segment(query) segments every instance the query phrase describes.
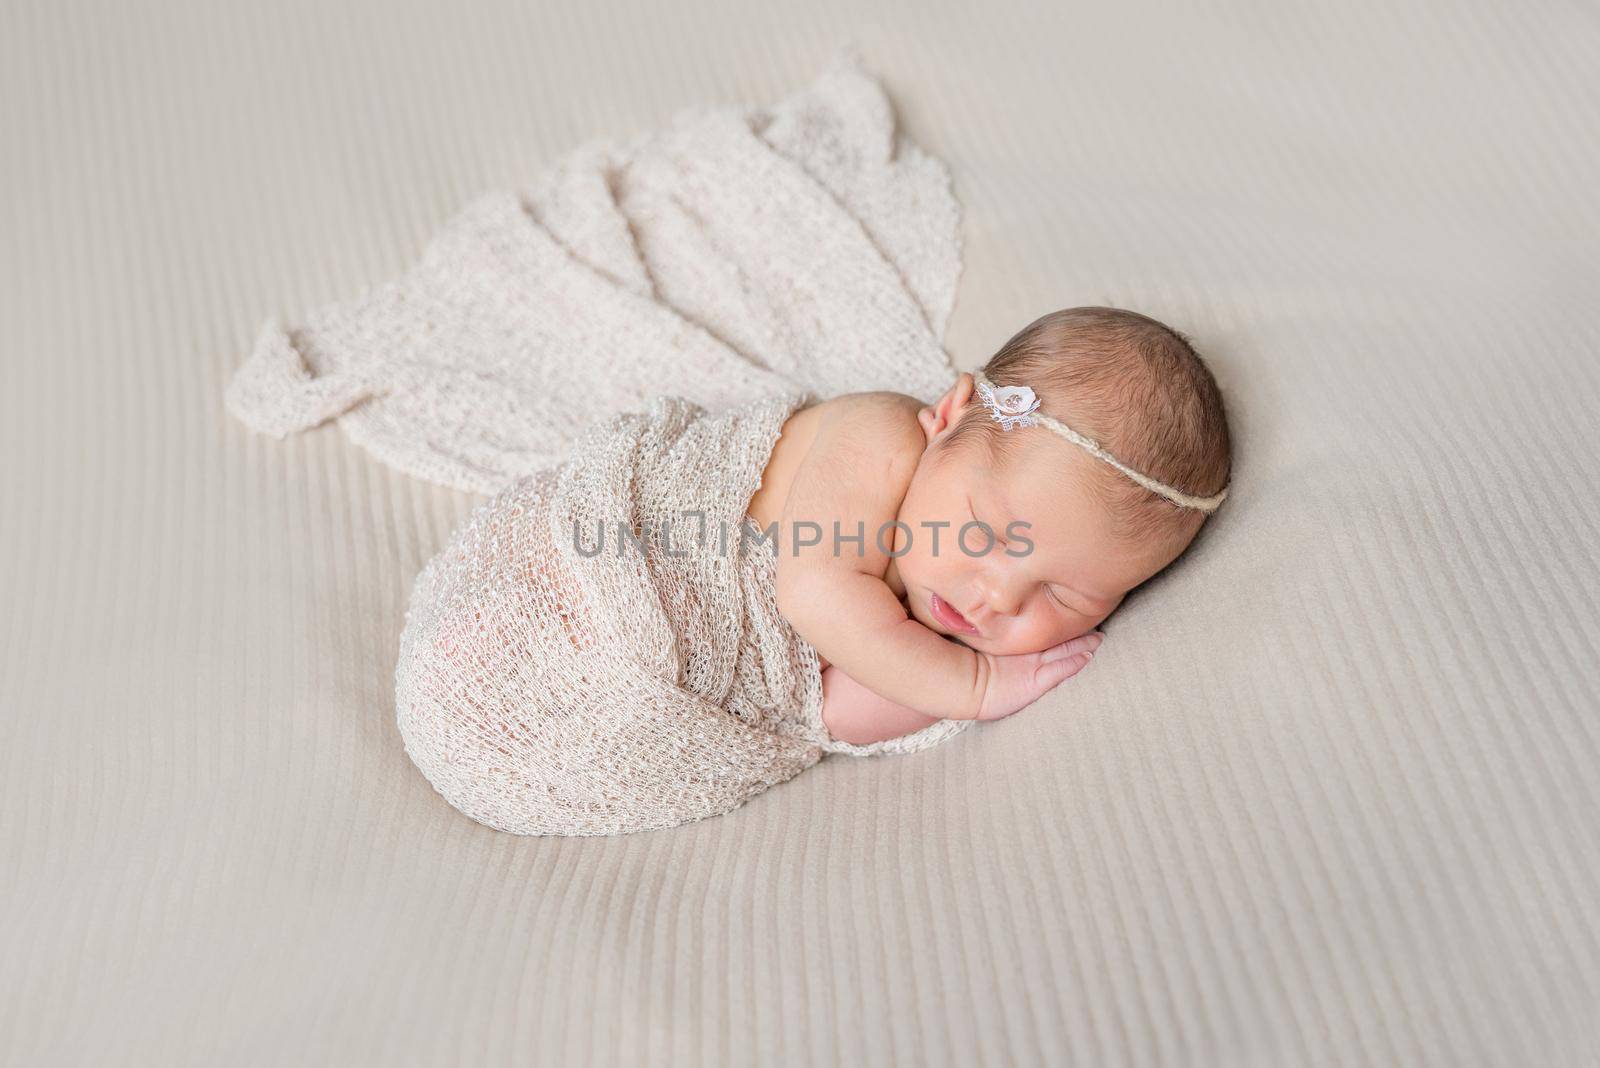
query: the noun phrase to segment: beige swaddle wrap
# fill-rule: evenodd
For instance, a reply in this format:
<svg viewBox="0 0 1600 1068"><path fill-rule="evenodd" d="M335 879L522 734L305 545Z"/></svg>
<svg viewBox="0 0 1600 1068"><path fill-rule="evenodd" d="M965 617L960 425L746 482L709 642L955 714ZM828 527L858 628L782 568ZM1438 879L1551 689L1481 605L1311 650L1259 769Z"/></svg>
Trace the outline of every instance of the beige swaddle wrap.
<svg viewBox="0 0 1600 1068"><path fill-rule="evenodd" d="M600 139L576 148L523 189L483 195L442 227L411 271L355 299L316 310L294 328L269 320L225 396L229 412L260 432L281 436L336 418L349 437L389 464L432 481L490 495L416 579L402 635L396 678L397 719L409 754L446 799L485 824L522 833L597 834L666 826L725 811L832 752L900 752L938 742L965 726L952 722L866 749L832 741L822 727L819 660L775 610L771 543L740 552L739 529L786 416L801 405L851 391L892 390L932 400L957 376L941 343L960 272L959 211L945 167L898 131L884 90L846 50L807 88L768 108L694 108L622 145ZM683 520L692 511L730 536L726 553L683 557L656 552L584 554L573 534Z"/></svg>
<svg viewBox="0 0 1600 1068"><path fill-rule="evenodd" d="M945 720L911 736L860 748L830 739L822 723L822 686L817 654L780 616L773 596L774 542L760 539L744 512L784 420L803 400L799 393L766 398L715 415L674 396L595 428L560 467L525 478L480 507L416 579L401 640L396 696L399 727L411 758L445 798L470 817L516 833L607 834L669 826L727 811L815 763L826 752L904 752L934 744L967 725ZM642 537L618 536L618 521Z"/></svg>

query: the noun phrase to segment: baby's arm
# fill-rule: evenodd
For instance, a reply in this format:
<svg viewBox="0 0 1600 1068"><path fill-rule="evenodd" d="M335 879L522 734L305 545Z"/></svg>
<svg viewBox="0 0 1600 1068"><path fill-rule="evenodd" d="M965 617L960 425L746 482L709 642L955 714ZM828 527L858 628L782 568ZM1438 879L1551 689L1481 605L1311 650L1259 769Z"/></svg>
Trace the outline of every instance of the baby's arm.
<svg viewBox="0 0 1600 1068"><path fill-rule="evenodd" d="M779 610L829 664L884 698L932 718L977 718L986 668L977 652L940 636L910 616L882 578L889 560L877 536L894 519L927 440L913 413L892 393L861 393L838 398L822 418L810 448L797 469L780 520L776 591ZM823 534L818 545L795 548L794 523L815 523ZM863 544L845 543L834 553L835 523L841 535L864 533Z"/></svg>
<svg viewBox="0 0 1600 1068"><path fill-rule="evenodd" d="M866 745L911 734L939 722L937 718L927 716L889 700L862 685L837 668L831 665L822 672L823 698L822 718L830 736L841 741L857 745Z"/></svg>

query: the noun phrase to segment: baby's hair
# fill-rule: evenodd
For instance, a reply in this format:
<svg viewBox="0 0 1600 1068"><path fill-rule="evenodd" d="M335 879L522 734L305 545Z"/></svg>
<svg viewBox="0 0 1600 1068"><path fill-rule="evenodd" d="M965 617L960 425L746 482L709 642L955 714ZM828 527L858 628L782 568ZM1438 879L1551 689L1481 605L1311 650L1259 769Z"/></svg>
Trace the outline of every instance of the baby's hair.
<svg viewBox="0 0 1600 1068"><path fill-rule="evenodd" d="M997 386L1026 385L1037 391L1041 411L1096 440L1126 465L1195 496L1211 496L1228 483L1231 470L1231 444L1223 399L1212 373L1184 335L1152 318L1126 310L1094 306L1065 309L1042 316L1007 341L982 369ZM1181 534L1193 536L1205 514L1175 504L1099 461L1091 489L1115 517L1118 538L1131 542ZM1043 437L1061 441L1042 428L1006 432L976 396L943 446L952 449L980 446L996 468L1003 470L1028 443Z"/></svg>

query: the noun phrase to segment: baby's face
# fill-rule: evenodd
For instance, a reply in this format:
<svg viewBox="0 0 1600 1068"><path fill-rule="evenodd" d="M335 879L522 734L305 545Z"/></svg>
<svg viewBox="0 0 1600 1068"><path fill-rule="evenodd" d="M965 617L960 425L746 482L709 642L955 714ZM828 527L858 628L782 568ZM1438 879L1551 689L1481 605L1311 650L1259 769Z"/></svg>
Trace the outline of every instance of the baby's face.
<svg viewBox="0 0 1600 1068"><path fill-rule="evenodd" d="M920 416L929 439L897 517L911 531L896 530L895 551L910 546L889 565L905 586L908 611L920 622L977 650L1001 655L1036 652L1092 630L1119 605L1127 593L1175 560L1187 543L1130 546L1113 538L1111 518L1086 485L1100 461L1042 427L1017 428L1008 433L1028 435L1027 445L998 478L977 448L943 454L936 448L961 417L967 403L982 403L970 395L970 375ZM984 522L996 535L992 546L980 526L968 528L964 552L959 538L963 525ZM961 615L969 626L950 618L935 597ZM932 526L942 522L936 547Z"/></svg>

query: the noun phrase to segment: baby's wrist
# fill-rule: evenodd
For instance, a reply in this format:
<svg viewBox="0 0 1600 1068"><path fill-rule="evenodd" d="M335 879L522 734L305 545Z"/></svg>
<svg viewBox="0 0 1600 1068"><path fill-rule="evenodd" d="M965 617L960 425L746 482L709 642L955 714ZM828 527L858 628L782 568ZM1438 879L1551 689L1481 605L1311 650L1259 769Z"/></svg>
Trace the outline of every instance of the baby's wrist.
<svg viewBox="0 0 1600 1068"><path fill-rule="evenodd" d="M956 645L967 663L966 677L969 681L952 707L946 710L940 718L971 721L981 719L983 699L992 671L987 656L963 645Z"/></svg>

